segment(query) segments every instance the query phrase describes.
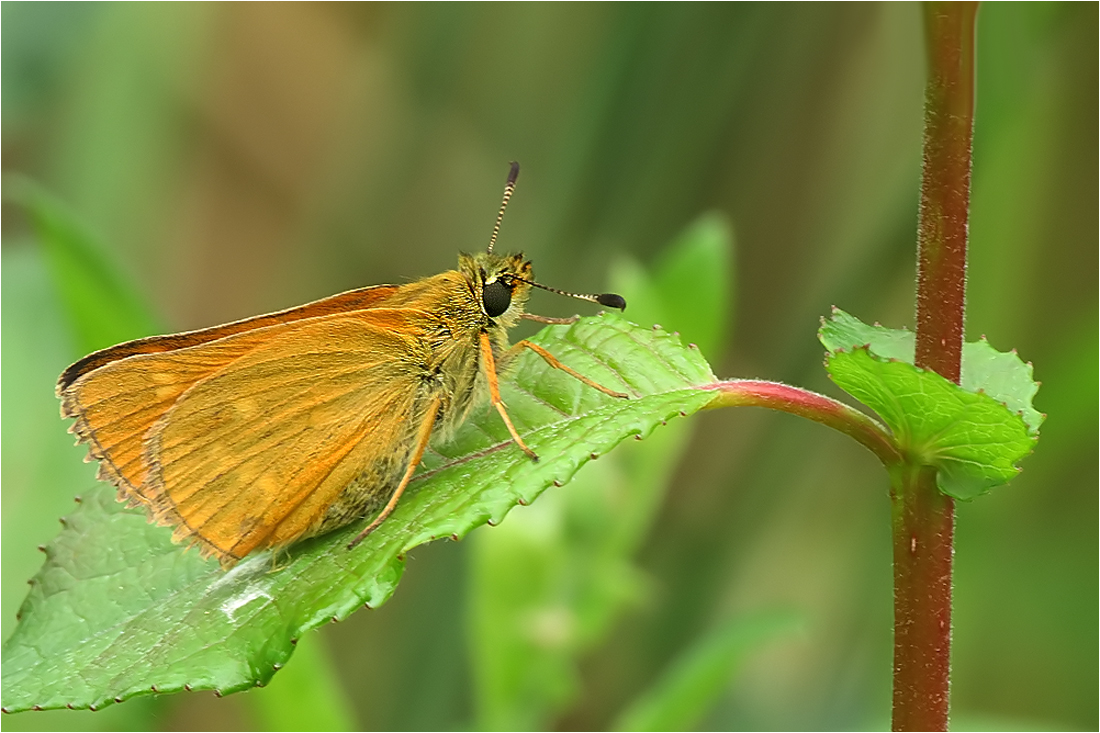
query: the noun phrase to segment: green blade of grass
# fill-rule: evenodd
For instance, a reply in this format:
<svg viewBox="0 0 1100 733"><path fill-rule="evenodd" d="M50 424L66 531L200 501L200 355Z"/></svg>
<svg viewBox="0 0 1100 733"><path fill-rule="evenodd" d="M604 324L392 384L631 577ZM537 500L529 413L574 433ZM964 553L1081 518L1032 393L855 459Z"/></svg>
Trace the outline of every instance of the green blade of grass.
<svg viewBox="0 0 1100 733"><path fill-rule="evenodd" d="M673 662L652 687L630 704L617 719L613 729L623 731L646 731L689 730L697 728L703 717L728 687L731 679L739 670L749 654L783 634L789 633L797 627L798 618L789 613L768 612L746 617L737 617L729 620L699 638Z"/></svg>

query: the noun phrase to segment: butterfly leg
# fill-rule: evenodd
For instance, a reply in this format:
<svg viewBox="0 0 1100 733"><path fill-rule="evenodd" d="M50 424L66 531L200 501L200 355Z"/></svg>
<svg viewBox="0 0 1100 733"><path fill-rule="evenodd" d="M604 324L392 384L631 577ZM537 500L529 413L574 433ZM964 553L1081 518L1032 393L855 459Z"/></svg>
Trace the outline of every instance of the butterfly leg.
<svg viewBox="0 0 1100 733"><path fill-rule="evenodd" d="M580 374L562 363L549 352L542 347L528 340L521 340L511 347L508 353L510 357L524 348L528 348L543 358L551 367L561 370L585 384L613 397L629 399L630 395L609 389Z"/></svg>
<svg viewBox="0 0 1100 733"><path fill-rule="evenodd" d="M500 396L495 363L488 334L483 331L480 335L480 343L487 379L489 385L491 402L503 419L514 441L532 460L537 461L538 457L523 441L516 430L506 411L505 406Z"/></svg>
<svg viewBox="0 0 1100 733"><path fill-rule="evenodd" d="M290 558L290 554L286 547L274 549L271 553L270 559L271 563L268 572L270 574L278 572L289 565ZM285 562L280 562L280 556L285 555Z"/></svg>
<svg viewBox="0 0 1100 733"><path fill-rule="evenodd" d="M403 476L400 482L386 505L373 521L348 544L348 550L352 549L378 527L392 513L405 489L409 483L417 467L430 440L441 402L441 398L436 395L428 406L425 416L418 432L416 446Z"/></svg>

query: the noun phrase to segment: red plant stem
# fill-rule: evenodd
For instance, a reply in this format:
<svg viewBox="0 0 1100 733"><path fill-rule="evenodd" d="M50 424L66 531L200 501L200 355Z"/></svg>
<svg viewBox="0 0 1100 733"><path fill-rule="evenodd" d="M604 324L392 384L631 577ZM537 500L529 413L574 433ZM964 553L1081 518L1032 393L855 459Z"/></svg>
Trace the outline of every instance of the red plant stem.
<svg viewBox="0 0 1100 733"><path fill-rule="evenodd" d="M918 236L919 256L918 265L916 365L931 369L954 382L959 382L963 332L973 112L973 43L976 3L931 2L924 5L929 68L926 88L923 169Z"/></svg>
<svg viewBox="0 0 1100 733"><path fill-rule="evenodd" d="M717 392L716 398L708 404L707 408L742 406L765 407L794 414L829 426L853 438L872 452L889 468L899 464L902 458L896 447L894 438L885 427L863 413L845 404L811 391L776 382L753 380L729 380L703 387Z"/></svg>
<svg viewBox="0 0 1100 733"><path fill-rule="evenodd" d="M926 86L923 167L918 238L916 365L933 370L958 384L960 376L965 308L965 285L974 89L974 32L977 3L924 3L928 75ZM934 468L907 469L892 477L892 500L895 607L893 730L947 730L949 703L954 502L937 488Z"/></svg>

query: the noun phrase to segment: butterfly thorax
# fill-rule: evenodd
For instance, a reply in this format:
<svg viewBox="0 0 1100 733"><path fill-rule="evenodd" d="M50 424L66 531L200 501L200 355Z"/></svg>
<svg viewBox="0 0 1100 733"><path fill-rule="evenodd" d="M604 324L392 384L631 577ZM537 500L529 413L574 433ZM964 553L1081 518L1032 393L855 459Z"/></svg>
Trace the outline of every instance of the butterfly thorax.
<svg viewBox="0 0 1100 733"><path fill-rule="evenodd" d="M428 384L425 391L443 395L443 405L435 434L447 437L462 423L472 406L480 402L487 394L481 347L482 334L487 334L498 369L507 367L508 331L521 317L531 288L525 281L532 277L532 266L520 254L501 256L480 253L476 255L461 255L458 269L402 286L385 305L412 308L431 315L432 326L425 340L430 349L424 376L434 384Z"/></svg>

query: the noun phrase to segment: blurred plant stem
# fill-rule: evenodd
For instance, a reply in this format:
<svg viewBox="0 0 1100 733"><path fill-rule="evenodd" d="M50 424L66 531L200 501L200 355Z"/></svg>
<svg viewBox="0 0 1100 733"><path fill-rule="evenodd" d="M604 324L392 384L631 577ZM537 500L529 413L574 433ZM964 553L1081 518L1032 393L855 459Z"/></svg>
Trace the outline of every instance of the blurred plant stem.
<svg viewBox="0 0 1100 733"><path fill-rule="evenodd" d="M924 4L928 76L926 81L923 168L918 236L916 363L958 383L960 378L965 302L965 281L974 97L974 34L977 3L932 3ZM954 501L937 489L934 469L925 468L894 473L892 485L895 609L893 730L947 730L949 701Z"/></svg>

